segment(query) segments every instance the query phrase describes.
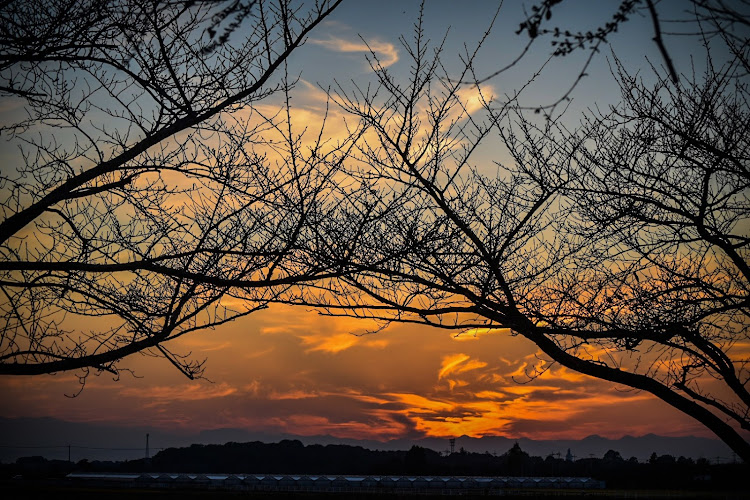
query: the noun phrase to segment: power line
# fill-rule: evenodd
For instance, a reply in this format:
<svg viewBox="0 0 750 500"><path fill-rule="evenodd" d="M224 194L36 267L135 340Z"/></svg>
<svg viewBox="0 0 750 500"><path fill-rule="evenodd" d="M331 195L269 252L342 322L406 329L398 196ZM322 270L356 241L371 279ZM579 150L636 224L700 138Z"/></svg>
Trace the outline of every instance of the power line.
<svg viewBox="0 0 750 500"><path fill-rule="evenodd" d="M133 448L96 447L73 445L39 445L35 446L21 445L0 445L0 448L7 449L65 449L69 448L78 449L111 451L143 451L143 447ZM150 447L151 450L163 450L168 449L165 447Z"/></svg>

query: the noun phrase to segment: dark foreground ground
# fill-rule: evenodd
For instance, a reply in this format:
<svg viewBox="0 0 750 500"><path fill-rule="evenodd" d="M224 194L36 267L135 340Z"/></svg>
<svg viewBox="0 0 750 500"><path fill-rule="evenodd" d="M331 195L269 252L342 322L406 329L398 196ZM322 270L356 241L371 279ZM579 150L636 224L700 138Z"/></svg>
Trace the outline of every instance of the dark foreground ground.
<svg viewBox="0 0 750 500"><path fill-rule="evenodd" d="M46 498L57 500L117 500L134 499L147 500L210 499L229 500L233 499L264 500L278 500L301 499L316 500L330 498L336 500L377 500L389 498L423 500L442 500L453 497L470 500L482 498L501 497L505 499L562 498L569 500L582 499L592 500L633 499L746 500L750 500L750 487L748 492L728 491L633 490L606 489L593 491L579 490L505 490L486 493L472 493L456 495L446 495L390 492L386 493L313 492L197 490L122 488L88 487L59 480L2 480L0 484L0 497L9 500L21 499Z"/></svg>

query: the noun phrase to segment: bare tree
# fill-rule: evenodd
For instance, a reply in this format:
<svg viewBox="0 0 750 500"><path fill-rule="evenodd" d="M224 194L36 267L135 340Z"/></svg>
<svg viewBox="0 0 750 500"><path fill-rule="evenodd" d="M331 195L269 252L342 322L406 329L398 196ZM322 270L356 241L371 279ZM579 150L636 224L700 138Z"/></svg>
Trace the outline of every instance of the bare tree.
<svg viewBox="0 0 750 500"><path fill-rule="evenodd" d="M360 138L348 168L349 183L342 183L340 220L332 225L330 241L348 241L342 250L322 257L357 270L285 300L319 306L327 314L373 318L385 322L414 322L462 332L478 328L503 329L531 340L548 360L582 373L652 394L704 424L746 461L750 461L747 345L750 308L748 162L750 109L747 97L747 72L740 56L717 68L709 57L705 75L673 83L670 73L658 73L652 86L620 70L623 103L604 114L591 114L580 129L571 131L559 115L548 119L517 105L517 94L493 101L480 85L461 86L472 79L474 54L463 54L464 74L448 75L441 65L441 48L426 45L420 22L413 42L402 41L412 60L409 82L400 82L374 59L372 63L378 86L339 88L334 98L348 112L360 118ZM485 143L491 143L496 161L487 161Z"/></svg>
<svg viewBox="0 0 750 500"><path fill-rule="evenodd" d="M189 332L212 327L264 307L268 299L295 283L327 274L307 257L304 226L313 214L336 147L320 150L321 139L309 149L304 162L299 136L294 136L289 121L287 58L342 0L296 1L136 1L122 0L71 2L10 0L0 8L0 91L13 122L6 121L1 131L17 148L16 165L0 173L0 312L0 374L37 374L69 370L118 372L118 360L137 352L165 357L190 378L201 376L203 363L171 352L164 343Z"/></svg>
<svg viewBox="0 0 750 500"><path fill-rule="evenodd" d="M591 115L578 133L567 141L576 144L577 178L566 187L579 222L571 231L592 242L586 257L599 264L583 281L570 275L551 294L568 293L578 298L548 318L549 323L591 332L578 337L592 343L618 344L621 350L634 353L651 352L648 375L657 378L672 391L661 399L677 395L712 411L746 431L750 431L750 369L747 348L750 337L750 246L750 165L747 154L750 143L750 95L742 76L748 71L738 58L716 68L709 59L705 73L675 86L662 74L656 83L648 86L618 65L618 78L622 92L622 104L603 114ZM739 455L744 443L736 441L733 447ZM687 412L696 417L696 408Z"/></svg>
<svg viewBox="0 0 750 500"><path fill-rule="evenodd" d="M566 90L560 96L553 96L549 102L541 102L534 105L535 109L553 114L556 108L563 103L569 101L571 94L586 75L595 58L610 41L611 37L625 24L640 16L650 22L653 34L652 40L659 51L663 66L674 84L679 84L679 74L663 35L699 35L705 38L719 38L736 58L743 58L747 35L743 33L750 24L750 2L743 0L728 2L724 0L688 0L679 4L671 3L668 7L681 7L681 12L675 17L666 17L659 0L621 0L611 6L613 12L609 20L588 31L582 31L570 26L555 24L555 14L565 5L571 5L565 0L540 0L531 4L527 10L524 6L525 17L519 24L516 34L529 37L512 62L464 83L484 83L513 69L534 46L547 40L551 48L550 57L562 57L588 50L589 55Z"/></svg>

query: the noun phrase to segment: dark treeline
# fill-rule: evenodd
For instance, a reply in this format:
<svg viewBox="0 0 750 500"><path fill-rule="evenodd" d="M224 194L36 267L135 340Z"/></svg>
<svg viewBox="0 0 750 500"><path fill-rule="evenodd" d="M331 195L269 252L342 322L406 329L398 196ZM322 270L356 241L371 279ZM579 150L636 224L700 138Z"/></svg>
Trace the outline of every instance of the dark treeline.
<svg viewBox="0 0 750 500"><path fill-rule="evenodd" d="M409 451L381 451L346 445L304 445L298 440L285 440L278 443L247 442L218 445L194 445L184 448L170 448L159 452L149 460L143 459L119 462L80 461L76 464L60 461L48 461L40 457L21 458L14 464L0 465L3 477L59 475L71 472L137 472L150 471L184 473L248 473L328 475L439 475L589 477L604 480L609 488L659 488L715 490L741 490L750 467L742 464L711 464L706 460L653 454L647 462L640 462L634 457L625 460L617 451L609 450L603 457L568 460L551 455L546 457L530 456L516 444L504 454L472 453L463 450L450 454L441 454L430 449L414 446Z"/></svg>

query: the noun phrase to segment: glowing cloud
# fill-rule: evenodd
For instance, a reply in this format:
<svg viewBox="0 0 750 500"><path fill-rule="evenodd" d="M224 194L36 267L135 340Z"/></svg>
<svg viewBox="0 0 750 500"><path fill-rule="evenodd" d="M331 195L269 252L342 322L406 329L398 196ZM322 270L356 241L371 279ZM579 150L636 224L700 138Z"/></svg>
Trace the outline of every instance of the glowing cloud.
<svg viewBox="0 0 750 500"><path fill-rule="evenodd" d="M300 336L303 344L313 346L306 350L306 352L322 351L323 352L336 353L348 349L357 344L359 337L346 333L341 333L333 335L319 334Z"/></svg>
<svg viewBox="0 0 750 500"><path fill-rule="evenodd" d="M486 367L487 363L476 360L471 360L468 355L462 353L453 355L445 356L442 361L441 368L438 374L438 380L443 378L452 373L460 373Z"/></svg>
<svg viewBox="0 0 750 500"><path fill-rule="evenodd" d="M462 103L468 114L472 114L484 108L486 103L488 103L492 101L494 97L494 88L490 85L484 85L481 89L474 85L462 88L457 91L457 97Z"/></svg>
<svg viewBox="0 0 750 500"><path fill-rule="evenodd" d="M327 39L310 39L309 43L321 46L329 50L337 52L350 53L360 52L365 53L374 53L383 67L388 67L399 61L399 55L397 49L393 43L379 41L375 39L365 42L361 40L354 41L332 36Z"/></svg>
<svg viewBox="0 0 750 500"><path fill-rule="evenodd" d="M438 380L449 374L460 364L470 358L467 354L456 354L454 355L445 356L441 365L441 369L438 374Z"/></svg>

